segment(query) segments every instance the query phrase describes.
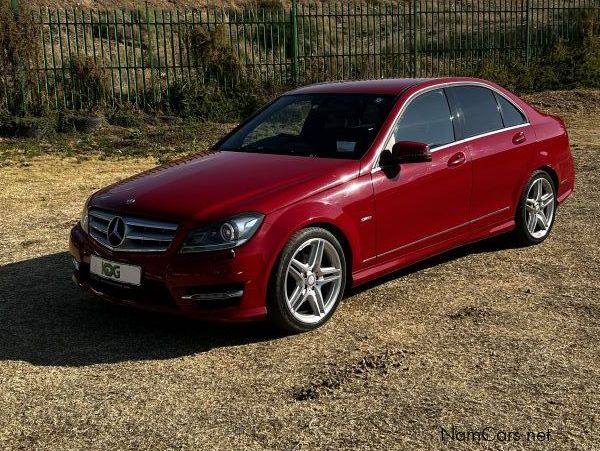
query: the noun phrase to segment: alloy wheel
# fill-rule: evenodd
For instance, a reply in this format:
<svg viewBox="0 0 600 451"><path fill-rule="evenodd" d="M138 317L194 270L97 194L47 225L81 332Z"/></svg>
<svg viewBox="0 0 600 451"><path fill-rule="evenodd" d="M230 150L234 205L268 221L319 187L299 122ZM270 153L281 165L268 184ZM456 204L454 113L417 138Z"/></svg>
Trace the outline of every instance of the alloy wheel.
<svg viewBox="0 0 600 451"><path fill-rule="evenodd" d="M342 288L342 265L340 256L332 243L322 238L313 238L303 242L294 253L288 265L285 280L285 296L288 309L295 319L306 324L313 324L318 322L331 311Z"/></svg>
<svg viewBox="0 0 600 451"><path fill-rule="evenodd" d="M527 229L531 236L537 239L545 237L549 232L554 218L555 208L555 196L552 184L545 178L537 178L531 185L528 191L525 203L526 225Z"/></svg>

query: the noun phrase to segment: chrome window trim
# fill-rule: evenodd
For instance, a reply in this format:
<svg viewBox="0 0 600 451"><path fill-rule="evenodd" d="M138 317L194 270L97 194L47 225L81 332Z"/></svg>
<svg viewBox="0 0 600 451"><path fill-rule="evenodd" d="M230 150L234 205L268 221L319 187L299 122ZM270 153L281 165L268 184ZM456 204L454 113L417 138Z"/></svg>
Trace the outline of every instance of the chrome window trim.
<svg viewBox="0 0 600 451"><path fill-rule="evenodd" d="M394 131L398 123L406 109L415 98L427 92L456 86L478 86L486 88L496 93L501 96L518 110L522 114L526 121L524 124L508 127L504 127L499 129L456 141L431 149L432 153L446 148L455 145L509 130L529 126L530 122L528 117L521 107L516 104L498 89L483 82L469 81L460 81L456 82L448 82L423 88L410 95L394 119L394 122L382 148L378 152L375 162L371 171L373 173L382 169L379 165L382 152L386 149Z"/></svg>

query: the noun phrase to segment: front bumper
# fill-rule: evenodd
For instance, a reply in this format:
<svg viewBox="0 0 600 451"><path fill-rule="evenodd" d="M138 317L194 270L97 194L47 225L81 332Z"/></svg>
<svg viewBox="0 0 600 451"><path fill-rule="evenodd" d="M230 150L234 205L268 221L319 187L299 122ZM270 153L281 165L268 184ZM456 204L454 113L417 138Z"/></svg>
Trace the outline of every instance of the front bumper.
<svg viewBox="0 0 600 451"><path fill-rule="evenodd" d="M257 236L250 242L240 248L233 250L194 254L180 254L174 249L163 253L134 253L114 252L100 245L81 229L78 223L71 231L69 249L74 261L73 279L77 284L90 290L96 295L109 302L162 313L180 315L193 318L232 322L263 319L266 314L266 292L268 285L271 261L265 254L269 255L268 250L261 246ZM128 286L102 279L90 273L90 258L92 254L111 261L140 266L142 270L142 281L139 287Z"/></svg>

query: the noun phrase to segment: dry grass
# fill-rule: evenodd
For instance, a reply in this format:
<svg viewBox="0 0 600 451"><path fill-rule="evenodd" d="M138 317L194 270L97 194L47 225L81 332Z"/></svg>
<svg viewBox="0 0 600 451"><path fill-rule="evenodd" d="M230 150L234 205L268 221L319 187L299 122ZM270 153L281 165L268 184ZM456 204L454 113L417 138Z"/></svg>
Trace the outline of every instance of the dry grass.
<svg viewBox="0 0 600 451"><path fill-rule="evenodd" d="M432 260L349 295L329 325L311 334L277 337L263 325L215 326L143 315L103 305L71 285L66 244L68 228L75 221L84 198L97 187L154 164L154 158L91 159L78 163L70 157L42 156L33 158L28 166L9 165L0 169L0 235L0 430L0 448L7 449L469 449L504 449L501 444L440 443L440 427L481 428L488 426L511 431L551 431L551 443L514 442L509 449L595 450L600 413L598 348L600 317L600 260L598 171L600 167L599 92L548 93L531 97L533 101L566 117L577 162L577 193L560 209L553 235L541 246L515 250L501 240L481 243Z"/></svg>
<svg viewBox="0 0 600 451"><path fill-rule="evenodd" d="M217 7L254 7L258 6L273 7L280 5L288 9L291 5L291 0L183 0L147 0L149 7L169 9L172 8L201 8L206 6ZM146 4L137 0L64 0L59 5L63 6L85 8L140 8ZM56 0L28 0L35 6L49 7L53 8L57 6ZM377 4L394 2L396 0L364 0L364 3ZM326 0L298 0L298 3L309 3L313 4L317 3L326 2Z"/></svg>
<svg viewBox="0 0 600 451"><path fill-rule="evenodd" d="M224 1L212 0L148 0L149 7L169 9L174 7L183 8L198 8L206 6L219 6L223 5L228 6L233 6L243 3L252 3L254 0L228 0ZM60 6L86 8L130 8L135 9L145 7L145 2L141 2L137 0L65 0L60 3ZM34 0L30 2L36 6L55 8L58 3L54 0Z"/></svg>
<svg viewBox="0 0 600 451"><path fill-rule="evenodd" d="M226 7L247 6L253 6L262 5L266 7L272 7L278 5L282 5L287 8L291 6L291 0L147 0L148 6L158 8L200 8L206 6ZM60 2L60 6L87 8L132 8L134 9L143 7L145 3L138 0L64 0ZM28 0L29 3L37 7L41 6L46 7L55 8L57 4L56 0ZM397 3L397 0L362 0L362 3L367 3L375 5L387 3ZM318 3L328 3L328 0L298 0L298 4L307 3L313 4ZM558 0L558 4L574 2L572 0ZM474 3L478 0L467 0L466 3ZM532 4L536 4L540 0L533 0ZM361 0L355 0L356 3L361 3ZM22 2L26 0L18 0ZM442 2L446 0L438 0Z"/></svg>
<svg viewBox="0 0 600 451"><path fill-rule="evenodd" d="M43 171L43 166L34 164L36 158L45 155L67 157L78 163L92 159L98 160L111 159L126 159L142 157L153 157L156 163L162 163L189 154L203 151L211 146L227 131L231 129L232 124L204 123L193 121L182 122L176 126L159 123L158 119L145 117L139 113L131 112L125 117L133 119L137 122L128 126L113 126L105 123L99 132L91 134L78 134L74 133L60 134L49 131L47 136L40 141L0 138L0 168L14 166L27 167L34 166ZM49 120L48 129L53 121Z"/></svg>

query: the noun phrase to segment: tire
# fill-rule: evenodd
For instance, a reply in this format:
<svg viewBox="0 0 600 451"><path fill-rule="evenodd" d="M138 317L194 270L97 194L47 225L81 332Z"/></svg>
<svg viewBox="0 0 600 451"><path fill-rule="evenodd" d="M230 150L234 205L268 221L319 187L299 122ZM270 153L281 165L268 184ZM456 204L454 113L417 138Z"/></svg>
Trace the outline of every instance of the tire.
<svg viewBox="0 0 600 451"><path fill-rule="evenodd" d="M102 117L94 116L84 116L80 117L76 117L73 119L73 123L77 131L81 133L91 133L97 129L102 125L103 119Z"/></svg>
<svg viewBox="0 0 600 451"><path fill-rule="evenodd" d="M44 133L44 129L38 124L20 124L17 128L16 133L17 137L38 139L43 137Z"/></svg>
<svg viewBox="0 0 600 451"><path fill-rule="evenodd" d="M164 123L170 125L174 125L183 122L182 118L175 116L170 116L164 115L166 116L160 116L159 119Z"/></svg>
<svg viewBox="0 0 600 451"><path fill-rule="evenodd" d="M344 251L337 238L330 232L321 228L311 227L302 230L293 235L283 250L273 271L267 304L268 319L279 328L292 333L304 332L320 327L333 315L342 298L346 283L347 269Z"/></svg>
<svg viewBox="0 0 600 451"><path fill-rule="evenodd" d="M548 173L539 169L531 175L522 193L517 209L515 218L516 226L514 235L518 244L527 246L541 243L548 237L553 227L556 215L556 187L554 182ZM537 189L542 188L541 194Z"/></svg>

